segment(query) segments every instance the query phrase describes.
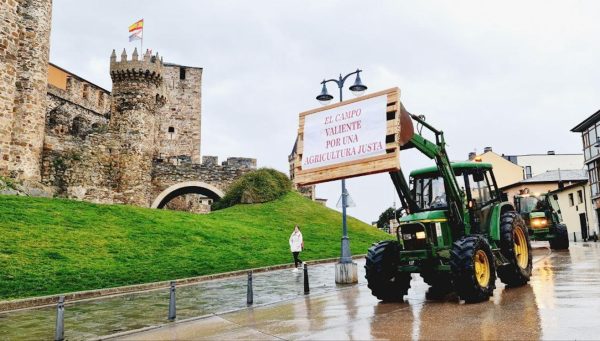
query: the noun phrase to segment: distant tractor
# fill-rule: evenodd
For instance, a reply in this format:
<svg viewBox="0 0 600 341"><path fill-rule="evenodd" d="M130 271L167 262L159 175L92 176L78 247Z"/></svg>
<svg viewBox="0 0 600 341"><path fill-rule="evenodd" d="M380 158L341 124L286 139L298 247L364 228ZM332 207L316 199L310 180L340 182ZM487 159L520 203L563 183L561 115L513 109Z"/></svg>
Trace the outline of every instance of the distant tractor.
<svg viewBox="0 0 600 341"><path fill-rule="evenodd" d="M555 194L546 193L548 194L522 194L515 196L514 201L517 210L527 225L530 237L533 240L549 241L551 249L558 250L569 249L569 243L567 226L562 223L561 211Z"/></svg>
<svg viewBox="0 0 600 341"><path fill-rule="evenodd" d="M404 123L407 117L410 127L403 123L402 130L413 129L411 118L419 125L408 142L402 145L401 149L415 148L430 159L435 161L436 166L412 171L408 184L401 170L390 174L401 201L403 213L397 233L397 240L375 243L368 251L366 259L366 278L373 295L384 301L402 301L410 287L411 273L418 273L431 288L429 292L444 293L454 291L466 302L479 302L488 300L495 287L496 275L509 286L521 286L529 281L532 271L532 256L528 230L523 220L511 203L503 201L494 176L491 164L476 162L450 163L446 151L443 133L425 122L423 117L410 114L402 107ZM424 127L435 136L435 143L420 135Z"/></svg>

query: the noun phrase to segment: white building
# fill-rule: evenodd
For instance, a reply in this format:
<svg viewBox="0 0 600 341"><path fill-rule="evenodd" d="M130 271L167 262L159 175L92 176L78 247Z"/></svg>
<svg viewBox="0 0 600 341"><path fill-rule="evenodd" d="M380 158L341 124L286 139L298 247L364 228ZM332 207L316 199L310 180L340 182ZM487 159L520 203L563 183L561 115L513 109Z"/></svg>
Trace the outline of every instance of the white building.
<svg viewBox="0 0 600 341"><path fill-rule="evenodd" d="M579 182L551 192L557 196L563 222L567 227L569 235L569 239L580 241L600 234L599 228L593 202L590 198L590 187L587 180Z"/></svg>
<svg viewBox="0 0 600 341"><path fill-rule="evenodd" d="M549 151L545 154L506 155L503 155L504 158L524 168L524 180L551 170L564 169L584 169L584 158L583 153L577 154L557 154L553 151Z"/></svg>

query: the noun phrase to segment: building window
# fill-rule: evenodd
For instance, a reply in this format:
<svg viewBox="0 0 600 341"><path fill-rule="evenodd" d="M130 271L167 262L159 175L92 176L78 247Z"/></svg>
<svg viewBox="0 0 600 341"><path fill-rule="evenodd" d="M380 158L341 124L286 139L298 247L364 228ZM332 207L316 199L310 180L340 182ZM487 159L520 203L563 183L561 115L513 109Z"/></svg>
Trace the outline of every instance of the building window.
<svg viewBox="0 0 600 341"><path fill-rule="evenodd" d="M570 207L574 206L574 198L573 193L569 193L568 196L569 202L569 206L572 206Z"/></svg>
<svg viewBox="0 0 600 341"><path fill-rule="evenodd" d="M583 202L583 194L582 190L578 190L577 192L578 198L578 204L582 204Z"/></svg>
<svg viewBox="0 0 600 341"><path fill-rule="evenodd" d="M171 139L172 141L173 137L173 136L175 132L175 128L171 126L169 128L168 126L169 139Z"/></svg>
<svg viewBox="0 0 600 341"><path fill-rule="evenodd" d="M186 78L186 68L182 67L180 67L180 80L185 80Z"/></svg>
<svg viewBox="0 0 600 341"><path fill-rule="evenodd" d="M596 125L597 126L593 126L584 131L582 135L584 151L584 158L586 161L593 158L599 154L599 148L595 147L599 137L597 132L600 130L600 126Z"/></svg>
<svg viewBox="0 0 600 341"><path fill-rule="evenodd" d="M588 176L590 183L591 192L591 196L593 197L597 196L600 192L599 184L598 169L598 161L594 161L590 163L588 163Z"/></svg>
<svg viewBox="0 0 600 341"><path fill-rule="evenodd" d="M525 179L528 179L532 177L532 171L531 166L525 166Z"/></svg>
<svg viewBox="0 0 600 341"><path fill-rule="evenodd" d="M84 84L83 87L82 97L87 100L89 96L89 86L88 84Z"/></svg>

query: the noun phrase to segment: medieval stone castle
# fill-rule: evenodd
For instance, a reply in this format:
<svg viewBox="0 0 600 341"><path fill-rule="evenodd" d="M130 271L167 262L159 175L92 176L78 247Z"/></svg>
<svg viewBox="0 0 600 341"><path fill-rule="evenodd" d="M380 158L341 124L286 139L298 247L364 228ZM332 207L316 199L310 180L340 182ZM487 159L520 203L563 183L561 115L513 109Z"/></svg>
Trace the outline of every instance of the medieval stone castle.
<svg viewBox="0 0 600 341"><path fill-rule="evenodd" d="M0 175L26 182L44 184L54 195L102 203L122 203L155 208L167 207L205 212L212 200L218 199L236 178L256 167L256 160L247 158L229 158L220 165L214 156L200 156L202 69L163 62L163 58L147 51L141 55L136 48L129 57L124 49L118 58L114 49L110 57L110 74L113 85L110 92L48 62L51 15L51 0L0 0L0 122Z"/></svg>

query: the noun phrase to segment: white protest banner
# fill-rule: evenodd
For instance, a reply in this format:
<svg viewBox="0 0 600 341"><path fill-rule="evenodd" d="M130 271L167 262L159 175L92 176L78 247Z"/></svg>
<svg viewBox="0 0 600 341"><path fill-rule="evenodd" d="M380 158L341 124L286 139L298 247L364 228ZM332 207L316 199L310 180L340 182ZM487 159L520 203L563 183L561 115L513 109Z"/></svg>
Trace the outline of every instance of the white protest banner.
<svg viewBox="0 0 600 341"><path fill-rule="evenodd" d="M400 91L397 87L369 95L301 113L299 117L299 127L292 168L292 176L295 183L300 186L362 175L399 170L400 124Z"/></svg>
<svg viewBox="0 0 600 341"><path fill-rule="evenodd" d="M306 170L385 154L386 116L384 115L387 105L387 94L327 110L306 117L304 128L304 152L302 158L302 169Z"/></svg>

